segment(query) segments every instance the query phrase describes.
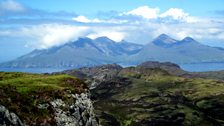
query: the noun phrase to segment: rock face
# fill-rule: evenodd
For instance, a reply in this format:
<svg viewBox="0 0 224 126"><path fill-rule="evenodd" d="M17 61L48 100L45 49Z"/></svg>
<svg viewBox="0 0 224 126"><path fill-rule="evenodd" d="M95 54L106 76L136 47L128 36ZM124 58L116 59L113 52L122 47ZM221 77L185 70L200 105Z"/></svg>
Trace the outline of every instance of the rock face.
<svg viewBox="0 0 224 126"><path fill-rule="evenodd" d="M66 75L50 75L38 74L20 73L0 72L0 126L22 126L23 124L27 126L98 126L98 122L96 118L95 119L94 109L91 102L89 90L86 83L81 80L77 78Z"/></svg>
<svg viewBox="0 0 224 126"><path fill-rule="evenodd" d="M93 110L94 110L92 103L89 97L89 93L82 93L80 94L71 94L70 98L74 99L75 102L70 105L66 104L62 99L56 99L50 102L51 103L40 104L39 103L38 108L43 109L49 108L50 107L54 112L54 117L56 125L57 126L98 126L98 122L96 118ZM16 114L14 113L9 112L9 110L4 107L5 106L0 105L0 125L3 126L25 126Z"/></svg>
<svg viewBox="0 0 224 126"><path fill-rule="evenodd" d="M94 110L93 106L88 93L83 93L79 94L71 94L69 97L73 99L74 99L74 103L72 103L69 105L65 103L62 99L56 99L52 101L48 104L41 104L40 103L39 108L43 108L51 106L54 112L54 118L57 126L98 126L98 122L97 121L93 110Z"/></svg>
<svg viewBox="0 0 224 126"><path fill-rule="evenodd" d="M0 105L0 125L3 126L24 126L24 125L17 115L14 113L9 112L9 110L4 107L5 106Z"/></svg>
<svg viewBox="0 0 224 126"><path fill-rule="evenodd" d="M98 126L97 119L96 121L95 115L93 111L93 108L91 100L89 98L88 94L84 93L83 93L79 95L77 94L72 94L71 97L75 99L76 99L75 104L68 106L60 99L57 99L49 103L53 106L55 117L55 119L57 126Z"/></svg>

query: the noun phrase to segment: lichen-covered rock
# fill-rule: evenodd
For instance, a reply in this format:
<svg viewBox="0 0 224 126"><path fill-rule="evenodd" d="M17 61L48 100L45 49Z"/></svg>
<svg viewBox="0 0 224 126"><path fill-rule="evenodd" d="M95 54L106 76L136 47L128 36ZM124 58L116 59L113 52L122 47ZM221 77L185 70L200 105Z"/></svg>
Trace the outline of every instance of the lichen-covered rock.
<svg viewBox="0 0 224 126"><path fill-rule="evenodd" d="M9 112L9 110L4 107L5 106L0 105L0 125L3 126L24 126L24 125L17 115L15 113Z"/></svg>
<svg viewBox="0 0 224 126"><path fill-rule="evenodd" d="M91 101L88 95L88 90L87 84L83 81L77 78L66 75L50 75L34 74L11 72L0 72L0 78L2 78L0 81L0 105L2 105L0 109L0 126L4 125L9 126L18 126L22 125L21 120L25 125L34 126L86 126L84 125L93 126L97 126L96 120L92 109L93 109ZM9 112L14 112L14 114Z"/></svg>
<svg viewBox="0 0 224 126"><path fill-rule="evenodd" d="M97 126L99 125L97 121L94 113L94 109L88 93L82 93L80 94L71 94L71 96L74 100L76 102L69 104L68 104L64 101L61 99L56 99L48 103L40 104L38 106L39 109L45 109L50 107L54 112L54 118L57 126ZM0 105L0 126L25 126L16 114L9 112L9 110L4 107L5 106Z"/></svg>
<svg viewBox="0 0 224 126"><path fill-rule="evenodd" d="M55 119L57 126L98 126L98 123L95 116L93 106L88 94L89 93L81 93L80 95L78 94L74 94L70 95L75 99L75 103L71 105L64 104L66 103L60 99L57 99L51 102L50 103L50 104L53 108L55 116Z"/></svg>

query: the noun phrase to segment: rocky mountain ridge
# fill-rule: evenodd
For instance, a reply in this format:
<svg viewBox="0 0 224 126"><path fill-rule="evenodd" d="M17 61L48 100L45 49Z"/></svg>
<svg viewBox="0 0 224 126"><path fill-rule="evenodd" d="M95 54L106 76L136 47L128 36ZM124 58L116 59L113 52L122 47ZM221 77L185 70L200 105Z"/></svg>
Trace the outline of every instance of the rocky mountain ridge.
<svg viewBox="0 0 224 126"><path fill-rule="evenodd" d="M175 40L167 35L163 34L156 38L151 42L145 45L141 45L128 42L124 40L120 42L116 42L106 37L100 37L95 39L85 38L80 38L76 41L70 42L66 44L56 47L48 48L50 49L35 50L30 53L20 57L12 61L0 64L0 67L15 68L75 68L95 66L105 64L110 64L115 63L120 64L126 66L132 65L136 65L146 61L174 62L179 64L188 63L214 62L224 62L224 51L223 49L211 47L201 44L192 38L187 37L182 40Z"/></svg>

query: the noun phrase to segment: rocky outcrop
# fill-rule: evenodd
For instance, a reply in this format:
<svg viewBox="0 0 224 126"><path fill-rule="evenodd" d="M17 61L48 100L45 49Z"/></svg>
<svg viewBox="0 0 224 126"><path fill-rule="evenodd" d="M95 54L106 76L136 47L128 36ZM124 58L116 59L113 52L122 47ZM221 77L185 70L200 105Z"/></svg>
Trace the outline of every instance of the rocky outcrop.
<svg viewBox="0 0 224 126"><path fill-rule="evenodd" d="M94 109L91 102L89 90L86 83L81 80L77 78L65 75L49 75L21 73L0 72L0 78L3 78L0 82L0 106L0 122L0 126L4 125L9 126L18 126L22 125L21 120L25 126L98 126L98 122L96 118L95 119Z"/></svg>
<svg viewBox="0 0 224 126"><path fill-rule="evenodd" d="M54 113L54 118L56 126L98 126L98 122L96 118L94 113L94 109L91 101L89 97L89 93L82 93L80 94L72 94L71 93L70 98L73 99L74 103L68 104L64 101L61 99L56 99L50 102L51 103L39 104L38 107L40 109L52 109ZM0 105L0 126L25 126L16 114L14 113L9 112L9 110L5 108L6 107ZM44 123L42 124L37 124L40 125L45 125Z"/></svg>
<svg viewBox="0 0 224 126"><path fill-rule="evenodd" d="M53 106L55 117L55 119L57 126L98 126L98 123L96 119L95 115L93 111L94 110L93 107L91 100L89 98L88 94L84 93L80 94L73 94L70 96L76 100L74 104L69 105L69 106L64 103L65 102L60 99L57 99L49 103Z"/></svg>
<svg viewBox="0 0 224 126"><path fill-rule="evenodd" d="M15 113L9 112L9 110L4 107L5 106L0 105L0 125L3 126L24 126L24 125L17 115Z"/></svg>
<svg viewBox="0 0 224 126"><path fill-rule="evenodd" d="M120 65L114 64L106 64L108 65L104 65L92 67L86 67L78 69L72 70L67 70L62 72L56 73L52 73L55 74L62 74L60 73L67 74L73 76L78 77L82 79L87 80L85 81L88 85L89 83L89 88L92 89L96 87L102 82L106 80L110 80L115 78L113 77L116 77L122 68Z"/></svg>
<svg viewBox="0 0 224 126"><path fill-rule="evenodd" d="M148 62L144 62L136 66L139 68L159 68L166 71L170 74L172 75L176 75L178 76L182 75L186 73L186 71L182 70L179 65L169 62L164 62L150 61L146 61Z"/></svg>

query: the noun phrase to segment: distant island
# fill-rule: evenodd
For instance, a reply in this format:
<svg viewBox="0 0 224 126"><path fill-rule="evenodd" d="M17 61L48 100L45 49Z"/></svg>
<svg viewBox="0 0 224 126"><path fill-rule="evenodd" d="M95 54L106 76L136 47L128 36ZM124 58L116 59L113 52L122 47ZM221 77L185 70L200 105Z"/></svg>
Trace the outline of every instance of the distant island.
<svg viewBox="0 0 224 126"><path fill-rule="evenodd" d="M72 68L76 68L92 66L115 63L120 64L127 65L136 65L140 63L148 60L152 61L171 62L179 64L189 63L220 62L224 62L224 49L220 48L211 47L206 45L201 44L192 38L187 37L182 40L176 40L172 38L165 34L161 34L151 42L145 45L136 44L128 42L124 40L120 42L116 42L106 37L100 37L95 39L85 38L80 38L76 41L65 44L60 46L49 48L50 49L35 50L30 53L20 57L12 61L1 63L0 67L5 68L66 68L64 67Z"/></svg>

